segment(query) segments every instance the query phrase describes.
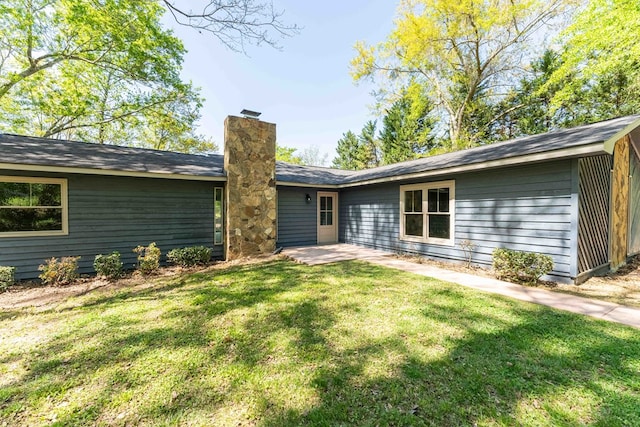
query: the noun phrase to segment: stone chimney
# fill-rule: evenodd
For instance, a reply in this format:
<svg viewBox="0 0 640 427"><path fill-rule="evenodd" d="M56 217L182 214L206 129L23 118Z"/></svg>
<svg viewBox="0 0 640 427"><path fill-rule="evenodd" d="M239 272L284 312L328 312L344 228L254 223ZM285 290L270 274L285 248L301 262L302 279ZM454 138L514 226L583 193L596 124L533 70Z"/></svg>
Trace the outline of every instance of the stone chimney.
<svg viewBox="0 0 640 427"><path fill-rule="evenodd" d="M225 219L226 223L226 259L230 260L264 254L270 254L275 250L277 213L276 208L275 161L276 125L251 118L228 116L225 120L224 142L225 146L224 157L224 168L227 174Z"/></svg>

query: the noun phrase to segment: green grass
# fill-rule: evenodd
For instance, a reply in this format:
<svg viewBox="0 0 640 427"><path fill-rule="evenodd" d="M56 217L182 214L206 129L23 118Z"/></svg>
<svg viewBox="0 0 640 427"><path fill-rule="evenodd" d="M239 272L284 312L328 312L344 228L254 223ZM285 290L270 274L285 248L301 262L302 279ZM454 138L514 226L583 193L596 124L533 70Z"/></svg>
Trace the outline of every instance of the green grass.
<svg viewBox="0 0 640 427"><path fill-rule="evenodd" d="M201 425L322 426L351 425L563 425L640 426L640 330L476 292L465 288L359 262L311 267L282 260L268 263L159 279L152 284L79 297L40 314L29 309L0 312L0 425Z"/></svg>

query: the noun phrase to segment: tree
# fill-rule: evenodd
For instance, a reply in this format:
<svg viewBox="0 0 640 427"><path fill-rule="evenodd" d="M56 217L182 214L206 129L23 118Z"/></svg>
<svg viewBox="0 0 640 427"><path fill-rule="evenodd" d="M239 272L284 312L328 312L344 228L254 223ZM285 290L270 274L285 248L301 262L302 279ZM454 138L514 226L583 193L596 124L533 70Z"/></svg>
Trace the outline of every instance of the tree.
<svg viewBox="0 0 640 427"><path fill-rule="evenodd" d="M423 96L420 85L412 84L409 88L405 89L399 99L387 110L383 120L383 127L380 133L380 147L382 158L382 164L389 164L417 158L424 155L434 148L432 135L433 121L430 117L431 105L427 98Z"/></svg>
<svg viewBox="0 0 640 427"><path fill-rule="evenodd" d="M247 43L259 45L264 44L278 47L277 40L269 33L273 32L280 37L286 37L298 33L299 27L294 24L286 24L281 21L283 13L274 9L272 2L257 2L253 0L210 0L200 1L200 6L196 9L186 9L182 6L177 6L177 0L160 0L179 24L192 27L200 31L204 31L213 35L228 48L235 51L244 51Z"/></svg>
<svg viewBox="0 0 640 427"><path fill-rule="evenodd" d="M543 89L554 71L559 67L560 61L559 54L553 50L546 50L540 58L532 62L531 71L521 79L517 86L512 89L505 99L496 105L495 109L499 112L494 121L488 124L491 140L505 140L527 135L543 133L559 125L556 120L551 110L551 99L554 93L559 89L558 85L553 85Z"/></svg>
<svg viewBox="0 0 640 427"><path fill-rule="evenodd" d="M518 75L532 44L531 38L552 20L565 12L576 0L536 0L524 1L502 0L478 0L458 2L447 0L401 0L394 29L386 41L375 46L368 46L361 42L356 44L357 55L352 61L352 75L356 81L366 78L379 78L384 89L396 83L404 86L410 78L425 88L427 97L439 110L439 116L444 117L453 148L468 146L475 136L466 126L469 122L468 118L483 104L491 104L493 99L504 96L504 87Z"/></svg>
<svg viewBox="0 0 640 427"><path fill-rule="evenodd" d="M99 3L77 0L62 0L54 2L47 0L7 0L0 5L0 25L5 31L0 32L0 126L7 131L53 137L63 137L123 144L133 144L191 151L211 150L215 147L208 141L193 133L193 124L199 116L200 98L190 84L183 83L179 76L184 48L181 42L159 24L163 9L158 3L129 0L109 0Z"/></svg>
<svg viewBox="0 0 640 427"><path fill-rule="evenodd" d="M347 170L357 170L364 169L360 159L360 149L358 137L350 130L343 134L342 138L338 141L336 150L338 155L333 160L332 166L336 168Z"/></svg>
<svg viewBox="0 0 640 427"><path fill-rule="evenodd" d="M573 22L562 34L562 40L565 48L562 52L562 65L554 72L549 80L548 85L558 84L566 81L568 77L572 77L571 84L564 85L554 95L552 100L554 107L565 105L578 92L583 91L585 87L600 93L607 98L602 104L611 116L629 113L627 106L632 105L631 111L637 112L637 95L640 85L640 45L637 41L640 37L640 3L636 0L591 0L586 8L577 15ZM626 93L619 88L630 88ZM605 91L613 88L614 94Z"/></svg>
<svg viewBox="0 0 640 427"><path fill-rule="evenodd" d="M495 106L496 110L502 112L498 120L494 121L491 126L492 136L495 140L506 139L545 132L557 128L564 128L640 112L640 87L633 82L633 74L624 69L614 68L601 75L595 76L586 81L575 73L564 74L561 80L552 80L563 64L561 55L554 51L548 50L536 61L532 63L532 73L521 80L519 84L504 101Z"/></svg>
<svg viewBox="0 0 640 427"><path fill-rule="evenodd" d="M301 164L309 166L326 166L328 159L328 153L321 153L318 146L311 146L304 148L300 154Z"/></svg>
<svg viewBox="0 0 640 427"><path fill-rule="evenodd" d="M293 164L302 164L302 158L294 154L298 149L286 146L276 145L276 160L285 162Z"/></svg>
<svg viewBox="0 0 640 427"><path fill-rule="evenodd" d="M246 43L277 45L273 32L284 37L296 33L298 27L282 24L280 12L275 12L271 3L251 0L206 0L199 12L179 8L173 0L140 1L136 0L4 0L0 5L0 131L133 145L140 145L191 152L210 151L216 147L209 139L195 133L194 129L202 102L197 90L180 79L181 64L185 50L180 40L159 24L163 13L170 11L178 22L212 34L233 50L243 50Z"/></svg>
<svg viewBox="0 0 640 427"><path fill-rule="evenodd" d="M364 126L359 135L357 136L351 131L346 132L338 142L336 151L338 155L333 161L333 167L348 170L360 170L378 166L380 165L380 154L379 141L376 136L376 121L368 121Z"/></svg>
<svg viewBox="0 0 640 427"><path fill-rule="evenodd" d="M380 158L381 154L380 152L379 141L376 136L376 130L377 122L370 120L364 126L358 138L358 143L360 150L360 160L364 169L379 166L381 162Z"/></svg>

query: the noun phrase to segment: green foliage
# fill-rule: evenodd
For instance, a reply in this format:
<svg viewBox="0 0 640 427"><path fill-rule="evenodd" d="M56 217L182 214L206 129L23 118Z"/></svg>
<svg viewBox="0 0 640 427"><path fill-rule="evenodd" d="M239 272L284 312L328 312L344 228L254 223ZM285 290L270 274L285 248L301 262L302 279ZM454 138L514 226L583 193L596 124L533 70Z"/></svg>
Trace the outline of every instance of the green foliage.
<svg viewBox="0 0 640 427"><path fill-rule="evenodd" d="M138 266L139 271L146 275L155 272L159 268L160 264L161 250L157 246L155 242L151 242L148 246L138 246L132 250L137 254Z"/></svg>
<svg viewBox="0 0 640 427"><path fill-rule="evenodd" d="M396 88L406 86L411 82L422 87L430 103L438 108L435 117L441 118L440 129L446 129L451 142L441 149L456 149L474 145L477 137L483 137L488 123L501 113L488 108L502 95L498 89L517 78L526 60L525 52L533 50L531 42L533 34L539 31L579 0L532 0L528 1L486 0L455 2L448 0L418 0L414 1L401 1L393 30L386 40L375 47L361 43L356 44L357 55L352 61L352 75L355 80L369 78L379 80L379 94L385 103L392 103ZM403 150L399 150L399 157L394 155L390 158L403 158Z"/></svg>
<svg viewBox="0 0 640 427"><path fill-rule="evenodd" d="M99 254L95 257L93 266L97 274L101 276L105 277L109 279L116 279L122 275L123 265L120 253L115 251L108 255Z"/></svg>
<svg viewBox="0 0 640 427"><path fill-rule="evenodd" d="M561 84L560 89L554 94L553 104L557 107L567 104L576 94L581 92L585 86L590 87L594 84L614 87L619 85L633 87L632 94L625 94L623 90L614 94L602 93L607 98L604 103L617 103L616 98L632 100L637 99L638 87L640 83L640 43L640 3L636 0L591 0L588 4L573 20L571 24L562 34L562 41L565 47L562 53L562 65L554 72L549 81L549 85ZM627 82L616 82L617 77L623 77Z"/></svg>
<svg viewBox="0 0 640 427"><path fill-rule="evenodd" d="M429 116L431 112L431 104L425 96L421 86L414 81L410 86L403 90L401 98L396 100L383 118L383 127L380 133L380 146L383 164L390 164L418 158L424 156L432 147L433 140L431 136L433 121Z"/></svg>
<svg viewBox="0 0 640 427"><path fill-rule="evenodd" d="M0 82L0 131L43 136L54 136L98 142L195 152L215 150L215 144L193 132L202 102L197 90L180 79L181 63L185 50L180 40L160 24L164 8L157 1L112 0L93 2L82 0L64 0L53 2L46 0L5 0L0 6Z"/></svg>
<svg viewBox="0 0 640 427"><path fill-rule="evenodd" d="M6 290L7 288L15 283L15 267L7 266L0 266L0 291Z"/></svg>
<svg viewBox="0 0 640 427"><path fill-rule="evenodd" d="M278 145L276 145L276 160L285 162L293 164L302 164L302 160L300 156L294 154L297 150L296 148Z"/></svg>
<svg viewBox="0 0 640 427"><path fill-rule="evenodd" d="M337 157L333 159L333 167L346 170L358 170L363 169L360 159L360 149L357 136L350 130L343 134L342 138L337 143Z"/></svg>
<svg viewBox="0 0 640 427"><path fill-rule="evenodd" d="M536 284L542 276L552 271L554 265L551 257L544 254L520 251L499 248L494 250L492 255L493 261L493 267L498 277L512 281L521 282L529 284Z"/></svg>
<svg viewBox="0 0 640 427"><path fill-rule="evenodd" d="M526 77L521 79L518 85L510 91L507 97L494 107L496 112L501 112L500 116L491 125L490 139L495 140L509 139L521 136L541 133L557 128L570 127L635 113L640 110L640 87L633 79L633 72L628 72L623 69L614 69L603 75L595 76L587 81L583 80L577 72L564 75L560 81L557 73L564 67L564 55L548 49L540 58L532 63L532 72Z"/></svg>
<svg viewBox="0 0 640 427"><path fill-rule="evenodd" d="M359 136L358 137L358 145L360 148L360 160L365 169L379 166L381 162L380 157L380 142L376 135L377 122L375 121L369 120L363 127Z"/></svg>
<svg viewBox="0 0 640 427"><path fill-rule="evenodd" d="M50 285L63 285L72 283L78 276L78 261L82 257L79 256L75 257L62 257L59 261L57 258L53 257L45 261L45 264L39 266L39 270L43 272L39 276L43 283Z"/></svg>
<svg viewBox="0 0 640 427"><path fill-rule="evenodd" d="M204 246L193 246L191 247L179 248L173 249L167 253L167 260L172 263L186 267L200 265L204 265L210 262L212 254L212 249Z"/></svg>

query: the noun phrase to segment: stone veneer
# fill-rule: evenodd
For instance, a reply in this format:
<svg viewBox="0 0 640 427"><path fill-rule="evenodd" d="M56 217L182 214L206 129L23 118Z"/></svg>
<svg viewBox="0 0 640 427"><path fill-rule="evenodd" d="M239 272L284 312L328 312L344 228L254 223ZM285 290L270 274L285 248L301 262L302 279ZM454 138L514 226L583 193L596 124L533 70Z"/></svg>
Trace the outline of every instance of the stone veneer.
<svg viewBox="0 0 640 427"><path fill-rule="evenodd" d="M224 137L225 141L224 166L227 176L225 204L226 238L226 258L229 260L264 254L270 254L275 250L277 209L276 204L275 157L276 125L254 119L228 116L225 121Z"/></svg>

